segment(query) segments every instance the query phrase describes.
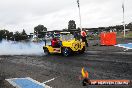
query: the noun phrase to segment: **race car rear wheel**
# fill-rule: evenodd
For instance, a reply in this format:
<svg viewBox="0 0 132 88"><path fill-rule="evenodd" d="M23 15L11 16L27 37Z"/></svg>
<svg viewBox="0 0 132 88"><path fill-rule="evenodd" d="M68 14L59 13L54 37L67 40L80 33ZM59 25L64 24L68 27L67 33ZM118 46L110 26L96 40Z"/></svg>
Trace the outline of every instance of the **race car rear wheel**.
<svg viewBox="0 0 132 88"><path fill-rule="evenodd" d="M44 52L45 55L49 55L49 50L45 47L43 48Z"/></svg>
<svg viewBox="0 0 132 88"><path fill-rule="evenodd" d="M63 48L62 49L62 54L65 56L69 56L71 54L71 50L69 48L65 47Z"/></svg>

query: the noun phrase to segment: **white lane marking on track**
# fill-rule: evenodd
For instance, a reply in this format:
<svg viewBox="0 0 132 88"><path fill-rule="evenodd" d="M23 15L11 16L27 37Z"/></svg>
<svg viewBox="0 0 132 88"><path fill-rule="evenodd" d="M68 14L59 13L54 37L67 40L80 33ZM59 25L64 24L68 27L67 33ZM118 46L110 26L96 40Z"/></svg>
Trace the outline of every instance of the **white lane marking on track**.
<svg viewBox="0 0 132 88"><path fill-rule="evenodd" d="M17 88L22 88L12 80L21 79L27 79L31 81L44 87L45 88L53 88L43 83L41 83L29 77L24 77L26 78L16 78L4 79L7 81L13 86Z"/></svg>
<svg viewBox="0 0 132 88"><path fill-rule="evenodd" d="M120 44L116 44L118 45L114 45L122 48L126 48L127 49L123 51L125 51L129 49L132 49L132 48L124 46ZM132 43L128 43L128 44L132 44Z"/></svg>
<svg viewBox="0 0 132 88"><path fill-rule="evenodd" d="M56 79L57 78L59 77L54 77L56 78L53 78L42 83L44 83L44 84L52 81Z"/></svg>

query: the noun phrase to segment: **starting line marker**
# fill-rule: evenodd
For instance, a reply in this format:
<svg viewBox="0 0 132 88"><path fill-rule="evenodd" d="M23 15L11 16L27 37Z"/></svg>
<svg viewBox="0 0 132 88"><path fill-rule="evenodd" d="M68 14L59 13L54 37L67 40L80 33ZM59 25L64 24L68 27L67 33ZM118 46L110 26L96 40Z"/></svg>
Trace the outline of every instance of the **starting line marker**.
<svg viewBox="0 0 132 88"><path fill-rule="evenodd" d="M53 88L49 86L44 84L45 83L41 83L29 77L25 77L27 78L16 78L6 79L6 81L7 81L12 85L17 88Z"/></svg>

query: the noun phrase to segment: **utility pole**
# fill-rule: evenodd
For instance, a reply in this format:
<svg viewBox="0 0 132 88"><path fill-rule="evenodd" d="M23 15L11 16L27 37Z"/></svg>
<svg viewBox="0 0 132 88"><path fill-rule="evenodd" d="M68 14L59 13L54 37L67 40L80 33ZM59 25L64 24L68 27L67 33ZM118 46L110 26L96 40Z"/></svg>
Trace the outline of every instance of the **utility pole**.
<svg viewBox="0 0 132 88"><path fill-rule="evenodd" d="M123 20L124 32L124 36L125 38L126 34L125 31L126 33L125 28L125 13L124 4L125 0L123 0L122 6L123 12Z"/></svg>
<svg viewBox="0 0 132 88"><path fill-rule="evenodd" d="M79 0L77 0L78 10L79 8L79 14L80 26L81 32L82 30L81 19L81 13L80 8L80 4Z"/></svg>

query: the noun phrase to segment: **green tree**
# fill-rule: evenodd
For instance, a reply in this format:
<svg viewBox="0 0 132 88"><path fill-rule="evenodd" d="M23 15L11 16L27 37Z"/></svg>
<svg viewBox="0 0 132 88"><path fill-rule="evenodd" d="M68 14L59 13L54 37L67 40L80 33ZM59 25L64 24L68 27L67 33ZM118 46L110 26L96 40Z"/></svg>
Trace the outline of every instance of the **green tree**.
<svg viewBox="0 0 132 88"><path fill-rule="evenodd" d="M42 25L37 25L39 26L34 27L34 33L40 33L48 30L47 29L47 28Z"/></svg>
<svg viewBox="0 0 132 88"><path fill-rule="evenodd" d="M127 25L128 29L130 29L132 32L132 22Z"/></svg>
<svg viewBox="0 0 132 88"><path fill-rule="evenodd" d="M28 37L26 32L23 28L23 32L22 30L20 37L21 37L21 40L26 40Z"/></svg>
<svg viewBox="0 0 132 88"><path fill-rule="evenodd" d="M34 27L34 32L39 38L43 38L44 37L47 30L47 28L42 25L37 25L39 26Z"/></svg>
<svg viewBox="0 0 132 88"><path fill-rule="evenodd" d="M68 23L68 30L76 29L76 25L74 20L70 20Z"/></svg>
<svg viewBox="0 0 132 88"><path fill-rule="evenodd" d="M20 40L21 32L20 34L17 30L14 35L14 37L15 41L19 41Z"/></svg>
<svg viewBox="0 0 132 88"><path fill-rule="evenodd" d="M9 34L9 31L4 29L5 30L0 30L0 40L5 39L7 39Z"/></svg>
<svg viewBox="0 0 132 88"><path fill-rule="evenodd" d="M27 35L24 29L23 30L21 33L21 35Z"/></svg>

